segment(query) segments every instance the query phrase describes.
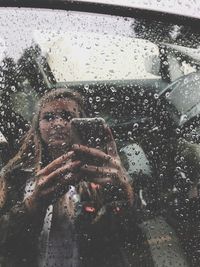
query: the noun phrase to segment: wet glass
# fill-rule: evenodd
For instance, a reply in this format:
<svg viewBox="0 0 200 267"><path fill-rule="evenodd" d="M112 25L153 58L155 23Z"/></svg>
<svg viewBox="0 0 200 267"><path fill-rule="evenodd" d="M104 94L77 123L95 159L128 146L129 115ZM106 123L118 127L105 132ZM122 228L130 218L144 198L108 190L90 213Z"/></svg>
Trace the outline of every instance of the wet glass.
<svg viewBox="0 0 200 267"><path fill-rule="evenodd" d="M179 266L199 266L199 179L200 175L199 168L200 151L199 146L199 120L200 97L199 80L200 75L199 40L199 32L190 26L144 18L133 18L71 11L13 8L0 8L0 27L0 129L3 140L0 144L1 166L5 165L16 153L23 143L23 137L30 128L36 105L41 97L51 90L56 84L69 87L73 91L77 91L84 96L85 110L87 118L103 117L111 129L121 160L131 179L140 205L135 231L138 239L134 244L125 243L118 256L120 262L124 256L126 264L134 264L141 266ZM59 118L69 122L73 116L63 113ZM71 193L74 198L78 198L72 186ZM57 116L52 113L50 121ZM111 263L105 259L104 266ZM89 238L86 243L90 243Z"/></svg>

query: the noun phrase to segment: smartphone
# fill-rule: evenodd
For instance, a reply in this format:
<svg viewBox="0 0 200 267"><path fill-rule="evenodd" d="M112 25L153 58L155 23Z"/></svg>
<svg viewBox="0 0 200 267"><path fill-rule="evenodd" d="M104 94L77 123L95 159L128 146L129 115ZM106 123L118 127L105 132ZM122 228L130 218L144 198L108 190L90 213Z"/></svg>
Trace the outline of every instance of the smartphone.
<svg viewBox="0 0 200 267"><path fill-rule="evenodd" d="M97 148L102 150L105 151L107 142L107 135L105 129L105 121L103 118L99 117L97 118L76 118L72 119L71 123L72 129L72 137L73 143L76 143L88 146L89 147Z"/></svg>
<svg viewBox="0 0 200 267"><path fill-rule="evenodd" d="M103 118L97 117L99 118L76 118L72 119L71 123L72 137L72 143L85 145L92 148L96 148L106 153L107 149L107 135L105 129L105 121ZM85 155L80 152L76 154L76 158L80 159L84 164L94 165L98 166L102 166L103 163L102 159L96 158L90 155Z"/></svg>

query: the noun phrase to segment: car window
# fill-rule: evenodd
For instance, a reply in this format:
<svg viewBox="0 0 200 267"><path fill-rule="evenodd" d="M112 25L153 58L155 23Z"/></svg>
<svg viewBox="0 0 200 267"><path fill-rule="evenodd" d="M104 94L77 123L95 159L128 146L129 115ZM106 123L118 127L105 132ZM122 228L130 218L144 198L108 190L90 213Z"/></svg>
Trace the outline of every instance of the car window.
<svg viewBox="0 0 200 267"><path fill-rule="evenodd" d="M86 12L28 8L0 8L0 132L3 140L0 144L0 164L2 168L2 177L6 176L6 183L1 182L6 201L2 201L2 228L12 225L9 220L13 222L20 220L27 224L21 224L20 231L27 230L21 237L33 235L33 243L24 259L20 253L24 252L23 245L19 245L18 249L5 245L11 240L14 247L20 234L14 227L10 230L16 240L6 236L2 244L8 255L15 255L10 259L10 264L19 257L19 262L24 264L38 260L39 267L48 262L49 266L65 266L73 261L74 266L95 266L141 266L179 266L199 266L199 141L199 110L200 104L199 75L200 64L199 51L199 31L188 23L163 18L159 19L137 15L121 16ZM55 184L55 191L47 208L40 210L41 219L36 228L33 216L28 222L19 217L27 211L18 212L36 186L46 195L50 192L41 184L56 175L64 180ZM120 213L124 206L124 191L129 190L129 184L134 192L134 205L126 209L126 215ZM52 94L59 88L67 99L64 89L72 94L70 102ZM36 257L29 256L37 252L32 247L37 238L41 255ZM79 151L81 146L95 144L91 151ZM75 202L67 205L61 197L65 194ZM73 169L76 163L78 170L89 171L80 178L77 174L77 169ZM59 185L68 179L72 182L60 190ZM57 158L54 168L49 163ZM94 207L87 204L92 197ZM80 143L78 149L74 143L77 139ZM38 179L43 175L44 180L39 184ZM109 183L101 184L100 177ZM62 173L67 164L68 173ZM74 142L68 144L66 136ZM119 176L123 181L115 183ZM103 200L113 204L106 206ZM102 142L102 133L107 136ZM70 180L74 174L76 182ZM6 261L8 257L4 255L2 259ZM66 160L59 165L61 158ZM11 215L6 215L11 209ZM102 251L102 257L97 252ZM84 134L89 140L85 141ZM98 178L91 175L98 174ZM127 194L128 201L131 194Z"/></svg>
<svg viewBox="0 0 200 267"><path fill-rule="evenodd" d="M169 24L167 33L162 33L162 23L151 22L150 26L145 19L126 18L113 16L60 11L2 9L2 44L1 48L2 54L2 86L11 88L9 94L12 104L17 112L30 122L33 111L33 107L38 95L56 82L84 82L86 92L90 82L101 81L119 81L123 83L130 79L130 88L138 79L138 85L146 81L148 87L155 87L155 98L157 92L165 87L171 81L190 72L195 72L198 67L198 61L193 62L193 54L198 52L198 46L194 38L189 45L184 45L187 37L183 34L185 27ZM11 24L16 24L16 28L11 31ZM9 21L5 24L6 19L9 15ZM130 102L127 94L126 103ZM150 27L154 27L155 31L151 31ZM2 92L8 93L4 87ZM110 100L114 102L114 98L110 96ZM51 12L51 19L47 16ZM26 104L21 106L21 101ZM10 79L10 75L16 77ZM115 93L115 85L112 93ZM95 24L91 23L95 19Z"/></svg>

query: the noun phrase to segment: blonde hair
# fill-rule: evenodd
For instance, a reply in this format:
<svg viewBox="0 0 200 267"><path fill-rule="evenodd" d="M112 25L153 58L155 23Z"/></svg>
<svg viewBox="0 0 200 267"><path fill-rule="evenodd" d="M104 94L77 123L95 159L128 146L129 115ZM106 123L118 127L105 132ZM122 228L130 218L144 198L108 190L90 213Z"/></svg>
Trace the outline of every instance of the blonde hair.
<svg viewBox="0 0 200 267"><path fill-rule="evenodd" d="M72 91L72 89L62 86L60 87L54 88L43 96L38 103L34 117L33 116L32 126L24 137L22 141L22 145L18 152L7 164L2 171L3 176L12 172L15 168L20 167L26 168L31 166L30 165L34 166L36 172L41 169L42 155L42 142L39 129L39 120L41 109L45 104L50 102L56 99L64 99L64 98L75 101L78 105L80 117L85 117L84 104L84 100L82 96L78 92Z"/></svg>

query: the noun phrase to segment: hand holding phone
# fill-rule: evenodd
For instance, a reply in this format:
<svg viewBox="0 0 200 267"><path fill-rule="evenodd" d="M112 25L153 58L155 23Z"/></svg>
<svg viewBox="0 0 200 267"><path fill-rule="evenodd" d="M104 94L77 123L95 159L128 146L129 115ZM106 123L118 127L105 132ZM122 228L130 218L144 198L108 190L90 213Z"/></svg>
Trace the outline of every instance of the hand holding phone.
<svg viewBox="0 0 200 267"><path fill-rule="evenodd" d="M79 135L78 137L76 136L78 142L74 142L73 148L72 149L78 157L78 161L79 159L82 163L82 167L80 169L85 176L87 181L98 185L105 190L104 198L103 202L115 201L116 192L111 192L116 189L120 195L117 199L122 199L126 201L129 205L133 205L134 193L132 186L131 181L126 171L123 166L117 151L117 147L110 128L106 125L104 121L92 119L92 124L90 119L86 123L81 125L81 121L86 119L80 119L77 127ZM91 124L88 125L89 121Z"/></svg>

